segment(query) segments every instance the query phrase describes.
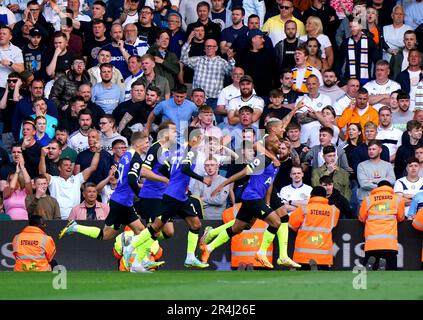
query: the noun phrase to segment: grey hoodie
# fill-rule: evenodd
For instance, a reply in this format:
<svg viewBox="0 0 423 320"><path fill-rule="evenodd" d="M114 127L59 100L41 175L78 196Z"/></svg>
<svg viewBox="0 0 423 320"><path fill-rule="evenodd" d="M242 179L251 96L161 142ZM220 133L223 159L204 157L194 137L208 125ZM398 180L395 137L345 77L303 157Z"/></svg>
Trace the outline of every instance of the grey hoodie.
<svg viewBox="0 0 423 320"><path fill-rule="evenodd" d="M128 143L126 138L119 134L120 133L114 132L110 137L106 137L102 132L101 137L101 144L103 149L111 154L113 154L112 149L112 144L114 140L120 139L124 141L127 147L128 145Z"/></svg>

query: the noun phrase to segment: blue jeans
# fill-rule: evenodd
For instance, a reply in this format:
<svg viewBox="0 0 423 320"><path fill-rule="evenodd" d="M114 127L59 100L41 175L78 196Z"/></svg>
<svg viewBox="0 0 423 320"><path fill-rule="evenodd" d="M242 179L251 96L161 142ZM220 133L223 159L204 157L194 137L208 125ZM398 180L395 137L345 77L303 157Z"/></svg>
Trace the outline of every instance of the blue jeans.
<svg viewBox="0 0 423 320"><path fill-rule="evenodd" d="M358 215L359 205L359 201L357 196L358 186L358 182L355 180L350 180L351 190L352 194L350 203L353 213L353 214L356 218Z"/></svg>

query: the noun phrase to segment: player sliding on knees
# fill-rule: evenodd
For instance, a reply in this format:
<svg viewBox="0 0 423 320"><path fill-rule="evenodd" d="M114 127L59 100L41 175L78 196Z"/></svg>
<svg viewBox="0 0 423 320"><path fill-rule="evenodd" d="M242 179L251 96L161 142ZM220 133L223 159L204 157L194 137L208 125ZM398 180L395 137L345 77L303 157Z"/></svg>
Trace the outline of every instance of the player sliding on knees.
<svg viewBox="0 0 423 320"><path fill-rule="evenodd" d="M125 264L125 262L122 256L123 248L123 240L124 235L129 236L134 235L133 231L127 226L126 226L123 232L116 237L113 249L114 256L118 259L119 263L119 271L144 272L142 264L138 263L141 261L149 254L148 260L149 259L159 260L162 254L162 250L159 245L157 241L149 248L147 250L143 250L142 246L138 247L133 253L129 261L129 265ZM153 271L157 268L150 268L149 271Z"/></svg>
<svg viewBox="0 0 423 320"><path fill-rule="evenodd" d="M266 267L273 268L273 266L268 260L266 256L267 249L273 241L276 234L278 235L278 240L280 251L280 256L276 262L280 265L297 268L302 267L288 257L287 252L288 227L286 210L281 209L282 204L280 200L272 199L271 203L277 209L273 209L266 204L265 197L269 198L271 192L270 188L277 174L279 169L267 155L261 155L255 159L240 172L230 177L213 191L212 196L222 191L225 186L238 180L248 175L252 176L241 196L242 204L240 209L235 219L215 229L206 228L206 231L202 238L200 248L202 252L202 261L207 262L212 251L225 243L235 235L240 233L245 229L257 218L263 220L269 225L263 237L263 241L258 253L256 255L256 259ZM271 155L274 159L279 153L281 143L275 134L270 134L265 139L265 143L266 153Z"/></svg>
<svg viewBox="0 0 423 320"><path fill-rule="evenodd" d="M161 174L166 165L170 167L169 176L170 176L168 185L163 195L162 205L153 223L139 234L129 239L123 251L123 258L128 261L133 250L147 241L154 241L162 230L165 224L176 215L178 215L185 220L189 227L188 241L186 258L184 264L187 267L205 268L209 266L207 263L203 263L195 257L201 223L200 218L193 202L186 192L191 178L201 181L209 187L211 184L211 178L198 175L193 170L196 164L197 148L202 140L202 135L200 129L195 129L190 133L189 144L183 151L183 157L174 156L170 155L169 160L173 159L173 161L166 161L160 170Z"/></svg>
<svg viewBox="0 0 423 320"><path fill-rule="evenodd" d="M66 234L78 233L99 240L111 240L117 236L122 225L127 225L133 230L134 234L138 234L145 229L138 216L133 206L134 193L138 194L140 188L138 184L139 173L149 179L168 183L167 177L157 175L149 170L142 170L141 166L142 160L139 153L145 152L149 145L148 137L141 132L135 132L131 138L131 147L120 159L116 173L118 180L118 184L110 199L110 212L105 221L103 230L97 227L79 225L76 221L70 220L65 228L59 233L59 240ZM160 267L165 262L158 262L152 261L146 256L140 261L135 261L132 265L136 270L140 271ZM148 251L152 243L145 243L144 253ZM100 152L100 144L98 140L98 152Z"/></svg>

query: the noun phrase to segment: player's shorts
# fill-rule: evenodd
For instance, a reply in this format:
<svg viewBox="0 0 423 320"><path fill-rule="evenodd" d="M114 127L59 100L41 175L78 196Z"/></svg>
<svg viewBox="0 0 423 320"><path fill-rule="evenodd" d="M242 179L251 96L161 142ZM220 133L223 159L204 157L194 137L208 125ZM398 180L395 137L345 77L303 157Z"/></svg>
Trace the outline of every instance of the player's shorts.
<svg viewBox="0 0 423 320"><path fill-rule="evenodd" d="M242 205L236 217L238 219L246 223L250 223L252 219L257 218L263 220L272 212L275 211L271 207L266 204L264 200L260 199L261 200L242 200Z"/></svg>
<svg viewBox="0 0 423 320"><path fill-rule="evenodd" d="M162 221L166 222L173 218L177 215L184 220L187 217L193 217L198 216L201 220L203 216L201 200L197 198L192 197L188 197L188 199L184 201L181 201L177 199L167 195L163 195L162 207L159 216L162 216Z"/></svg>
<svg viewBox="0 0 423 320"><path fill-rule="evenodd" d="M193 206L197 215L200 219L203 219L204 215L204 212L202 200L198 197L193 195L190 195L188 199Z"/></svg>
<svg viewBox="0 0 423 320"><path fill-rule="evenodd" d="M109 205L110 211L105 221L106 225L116 230L120 229L122 225L128 225L133 222L139 218L133 206L125 206L118 203L110 199Z"/></svg>
<svg viewBox="0 0 423 320"><path fill-rule="evenodd" d="M162 199L152 198L140 198L140 202L139 200L134 206L138 214L148 223L153 222L160 212L161 212L162 208L162 204L163 200Z"/></svg>

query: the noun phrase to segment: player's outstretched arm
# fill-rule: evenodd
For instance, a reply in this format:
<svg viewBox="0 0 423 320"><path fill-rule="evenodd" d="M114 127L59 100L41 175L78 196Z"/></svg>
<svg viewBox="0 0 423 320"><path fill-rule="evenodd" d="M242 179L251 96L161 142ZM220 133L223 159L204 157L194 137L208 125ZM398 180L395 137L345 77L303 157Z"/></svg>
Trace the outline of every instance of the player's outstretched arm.
<svg viewBox="0 0 423 320"><path fill-rule="evenodd" d="M88 180L92 173L97 169L100 157L101 148L98 141L97 145L98 144L92 160L90 166L81 172L85 181Z"/></svg>
<svg viewBox="0 0 423 320"><path fill-rule="evenodd" d="M141 176L147 179L154 181L162 182L167 184L169 181L169 179L167 177L158 175L151 170L147 168L143 167L141 167Z"/></svg>
<svg viewBox="0 0 423 320"><path fill-rule="evenodd" d="M183 163L181 166L181 170L184 174L189 176L190 177L194 179L202 182L204 181L204 177L194 172L191 168L191 164L189 163Z"/></svg>
<svg viewBox="0 0 423 320"><path fill-rule="evenodd" d="M280 166L280 162L278 158L273 154L266 149L262 143L258 142L255 142L253 146L256 151L261 154L263 154L271 159L276 167L278 167Z"/></svg>

